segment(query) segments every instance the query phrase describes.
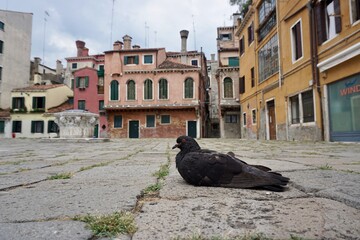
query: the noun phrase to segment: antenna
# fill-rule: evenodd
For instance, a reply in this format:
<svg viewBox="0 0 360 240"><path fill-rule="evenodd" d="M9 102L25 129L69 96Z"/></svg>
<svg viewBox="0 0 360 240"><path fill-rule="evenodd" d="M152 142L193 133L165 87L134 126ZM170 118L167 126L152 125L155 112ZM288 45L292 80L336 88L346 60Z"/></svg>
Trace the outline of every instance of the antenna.
<svg viewBox="0 0 360 240"><path fill-rule="evenodd" d="M194 50L197 50L196 45L196 35L195 26L194 19L194 15L192 15L193 25L194 40Z"/></svg>
<svg viewBox="0 0 360 240"><path fill-rule="evenodd" d="M110 35L110 49L111 49L113 41L112 42L113 27L113 22L114 10L114 6L115 0L113 0L112 5L112 9L111 20Z"/></svg>
<svg viewBox="0 0 360 240"><path fill-rule="evenodd" d="M45 44L46 32L46 28L47 16L50 17L49 13L45 10L44 13L44 27L43 42L43 63L45 66Z"/></svg>
<svg viewBox="0 0 360 240"><path fill-rule="evenodd" d="M157 31L154 31L154 46L156 49L157 43Z"/></svg>

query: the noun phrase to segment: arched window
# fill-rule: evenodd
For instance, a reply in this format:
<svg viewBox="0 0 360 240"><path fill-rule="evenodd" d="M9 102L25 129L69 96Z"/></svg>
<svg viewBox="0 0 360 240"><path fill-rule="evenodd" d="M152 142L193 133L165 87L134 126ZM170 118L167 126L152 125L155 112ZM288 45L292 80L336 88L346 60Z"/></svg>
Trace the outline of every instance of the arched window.
<svg viewBox="0 0 360 240"><path fill-rule="evenodd" d="M226 79L225 77L223 84L224 84L223 88L224 86L224 98L233 98L233 83L232 79L227 77Z"/></svg>
<svg viewBox="0 0 360 240"><path fill-rule="evenodd" d="M119 84L117 80L112 80L110 86L110 100L119 100Z"/></svg>
<svg viewBox="0 0 360 240"><path fill-rule="evenodd" d="M135 81L133 80L129 80L127 83L127 100L134 100L136 99L136 95L135 94L136 90Z"/></svg>
<svg viewBox="0 0 360 240"><path fill-rule="evenodd" d="M153 85L152 80L148 79L146 79L144 83L144 99L146 100L153 99Z"/></svg>
<svg viewBox="0 0 360 240"><path fill-rule="evenodd" d="M187 78L184 83L184 86L185 98L193 98L194 96L194 82L192 78Z"/></svg>
<svg viewBox="0 0 360 240"><path fill-rule="evenodd" d="M159 99L168 99L168 81L165 79L160 79L159 84Z"/></svg>

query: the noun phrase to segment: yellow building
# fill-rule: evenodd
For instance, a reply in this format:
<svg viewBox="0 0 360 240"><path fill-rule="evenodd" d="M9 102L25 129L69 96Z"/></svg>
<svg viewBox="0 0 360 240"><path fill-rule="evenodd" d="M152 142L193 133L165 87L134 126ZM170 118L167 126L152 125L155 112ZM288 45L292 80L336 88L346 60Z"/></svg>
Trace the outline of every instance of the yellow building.
<svg viewBox="0 0 360 240"><path fill-rule="evenodd" d="M339 0L317 1L302 0L294 1L266 0L255 0L240 23L236 33L245 42L244 49L240 53L240 102L242 111L241 120L243 138L289 140L301 140L360 141L360 135L360 100L360 85L359 75L360 69L356 64L360 63L359 54L359 28L359 6L358 1L341 1L341 6Z"/></svg>

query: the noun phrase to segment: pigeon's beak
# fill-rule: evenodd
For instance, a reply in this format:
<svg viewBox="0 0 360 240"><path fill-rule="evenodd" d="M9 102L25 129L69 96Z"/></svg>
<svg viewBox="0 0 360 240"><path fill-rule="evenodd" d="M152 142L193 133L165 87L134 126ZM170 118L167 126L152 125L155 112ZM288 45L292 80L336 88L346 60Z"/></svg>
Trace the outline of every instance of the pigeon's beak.
<svg viewBox="0 0 360 240"><path fill-rule="evenodd" d="M180 147L179 146L179 144L175 144L172 148L173 149Z"/></svg>

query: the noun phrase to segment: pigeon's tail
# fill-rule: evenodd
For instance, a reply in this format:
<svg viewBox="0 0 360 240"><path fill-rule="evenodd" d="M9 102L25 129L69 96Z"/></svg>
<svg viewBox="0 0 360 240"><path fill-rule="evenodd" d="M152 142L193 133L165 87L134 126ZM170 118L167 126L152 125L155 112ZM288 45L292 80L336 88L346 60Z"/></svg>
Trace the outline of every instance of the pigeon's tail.
<svg viewBox="0 0 360 240"><path fill-rule="evenodd" d="M270 185L266 186L263 186L262 189L276 192L282 192L286 189L282 186L276 185Z"/></svg>
<svg viewBox="0 0 360 240"><path fill-rule="evenodd" d="M263 186L261 187L264 189L272 191L280 192L285 190L284 185L285 187L288 183L290 179L281 175L280 173L274 172L267 172L272 175L270 176L274 179L276 179L276 184L269 185Z"/></svg>

